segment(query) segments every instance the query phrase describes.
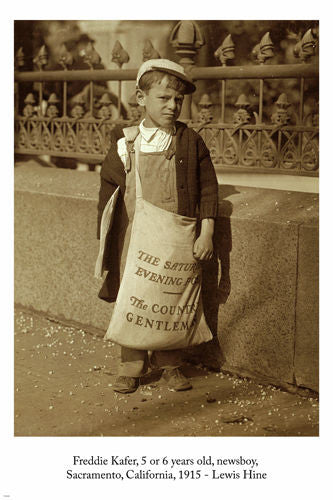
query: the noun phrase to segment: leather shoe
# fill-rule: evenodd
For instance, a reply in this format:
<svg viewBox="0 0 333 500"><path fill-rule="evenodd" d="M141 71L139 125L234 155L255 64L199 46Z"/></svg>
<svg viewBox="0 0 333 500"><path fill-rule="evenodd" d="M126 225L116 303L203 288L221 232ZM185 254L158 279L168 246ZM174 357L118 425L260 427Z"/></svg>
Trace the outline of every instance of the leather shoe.
<svg viewBox="0 0 333 500"><path fill-rule="evenodd" d="M119 376L116 380L113 386L113 390L116 392L127 394L127 393L131 393L136 391L139 385L139 378L137 378L126 376Z"/></svg>
<svg viewBox="0 0 333 500"><path fill-rule="evenodd" d="M183 375L179 368L175 368L171 369L165 369L163 373L162 378L167 384L170 391L183 391L192 389L192 386L188 379Z"/></svg>

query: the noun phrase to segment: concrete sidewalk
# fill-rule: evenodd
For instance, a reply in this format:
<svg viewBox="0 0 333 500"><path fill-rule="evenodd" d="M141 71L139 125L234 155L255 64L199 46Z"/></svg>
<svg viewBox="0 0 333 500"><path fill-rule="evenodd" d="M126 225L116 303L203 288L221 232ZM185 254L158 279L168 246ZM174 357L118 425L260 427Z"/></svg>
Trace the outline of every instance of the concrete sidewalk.
<svg viewBox="0 0 333 500"><path fill-rule="evenodd" d="M15 436L319 436L318 400L315 394L302 395L285 392L273 386L264 386L250 380L211 371L201 366L185 365L184 373L191 378L193 390L181 393L171 392L159 382L160 373L153 373L143 379L137 392L127 395L115 394L111 388L115 378L117 362L117 347L100 336L98 331L93 332L64 324L55 319L16 308L15 315Z"/></svg>

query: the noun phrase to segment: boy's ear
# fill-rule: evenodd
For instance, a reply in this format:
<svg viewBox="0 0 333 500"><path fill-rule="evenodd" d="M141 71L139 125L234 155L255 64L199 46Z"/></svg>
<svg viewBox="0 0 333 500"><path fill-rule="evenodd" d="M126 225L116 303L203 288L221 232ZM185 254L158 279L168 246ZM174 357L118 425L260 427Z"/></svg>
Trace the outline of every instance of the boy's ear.
<svg viewBox="0 0 333 500"><path fill-rule="evenodd" d="M136 89L136 95L137 103L141 106L145 106L145 100L146 96L145 92L140 89Z"/></svg>

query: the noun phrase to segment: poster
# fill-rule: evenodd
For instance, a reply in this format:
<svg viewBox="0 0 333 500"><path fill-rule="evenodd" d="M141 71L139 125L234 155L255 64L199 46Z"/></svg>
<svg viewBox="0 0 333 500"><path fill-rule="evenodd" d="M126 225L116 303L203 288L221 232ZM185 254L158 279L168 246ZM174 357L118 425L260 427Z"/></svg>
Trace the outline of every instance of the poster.
<svg viewBox="0 0 333 500"><path fill-rule="evenodd" d="M324 403L321 403L321 424L320 436L276 436L269 421L267 435L256 436L256 420L250 412L241 405L250 400L245 393L239 401L235 401L235 392L244 385L244 390L250 392L258 388L257 403L260 396L266 402L270 396L275 397L274 385L253 383L225 373L208 373L203 370L195 379L199 396L189 411L190 391L184 395L158 390L151 381L135 396L114 398L111 385L106 395L96 400L95 393L101 372L107 371L103 364L100 351L91 345L92 336L75 325L65 325L66 349L56 347L60 357L54 356L40 372L42 376L34 382L38 391L47 380L50 393L41 390L39 400L45 405L39 415L34 410L33 398L26 398L26 407L20 407L21 417L31 424L32 435L26 426L23 436L14 435L15 408L13 404L13 395L18 386L14 379L13 353L14 343L9 331L13 332L13 281L8 263L13 263L11 240L4 260L3 303L5 347L1 364L3 403L1 426L1 494L3 498L58 498L102 496L118 494L135 495L142 499L147 492L162 496L190 494L194 498L200 498L205 494L233 494L237 498L245 494L250 498L279 497L287 491L296 492L304 498L312 498L320 485L324 487L328 474L327 447L330 439L327 379L330 375L325 371L322 376ZM78 360L66 360L67 356L73 358L78 346L70 343L79 332L83 355L82 376L75 383L71 378L71 364ZM61 428L61 421L74 429L65 435L38 436L39 424L52 421L55 430ZM318 7L310 12L302 11L302 18L320 19L322 36L321 49L325 50L327 28L323 12ZM105 5L101 16L81 8L79 16L76 9L64 7L67 19L105 17ZM211 17L202 11L195 16L196 20L205 17L234 19L241 16L233 9L224 16L214 4ZM43 319L40 328L44 333L48 329L50 343L56 339L58 323ZM322 292L323 323L322 332L329 334L326 294ZM24 365L26 377L30 377L33 370L36 345L43 357L47 349L36 341L30 369ZM12 205L12 199L6 184L2 196L4 215ZM14 9L11 19L31 19L31 10ZM28 315L23 311L18 317L21 322L20 329L33 330ZM306 400L306 412L311 418L318 402L309 395ZM276 19L276 15L258 7L255 11L255 18ZM109 411L115 416L114 422L120 431L107 436L110 419ZM5 156L7 173L11 184L12 148ZM220 392L221 384L229 391L235 414L227 407L228 399ZM5 225L4 234L13 235L9 216L3 219ZM57 18L52 12L44 13L42 8L36 16L42 19ZM242 18L253 18L254 13L242 5ZM298 17L299 13L288 4L288 19ZM324 234L323 265L328 267L325 248L329 243ZM67 370L66 386L58 371L60 367ZM103 386L107 387L113 377L103 373ZM66 391L66 404L59 403L59 391ZM4 78L8 77L7 87L12 88L12 72L5 72ZM321 359L324 367L329 348L324 338L325 351ZM7 49L7 68L12 67L12 52ZM330 214L326 195L321 212ZM8 115L13 119L12 97L8 101ZM160 435L156 436L151 431L158 428L156 420L161 420ZM177 17L186 19L188 13L180 12L177 5ZM7 40L13 39L13 28L8 32L4 29ZM112 18L128 18L115 12L112 5ZM140 409L152 400L151 412ZM152 18L164 17L152 7ZM133 6L134 20L143 15ZM97 351L97 358L90 360L88 351ZM322 143L325 163L326 159L326 139ZM264 405L265 417L270 421L268 407ZM98 417L100 434L96 435L96 421ZM171 433L165 432L162 426L171 426ZM10 128L3 122L3 135ZM132 423L136 423L137 431L134 437ZM141 420L132 415L141 411ZM293 419L291 411L287 416L288 423ZM175 17L168 10L165 18ZM147 9L143 19L149 18ZM48 416L57 412L57 418Z"/></svg>

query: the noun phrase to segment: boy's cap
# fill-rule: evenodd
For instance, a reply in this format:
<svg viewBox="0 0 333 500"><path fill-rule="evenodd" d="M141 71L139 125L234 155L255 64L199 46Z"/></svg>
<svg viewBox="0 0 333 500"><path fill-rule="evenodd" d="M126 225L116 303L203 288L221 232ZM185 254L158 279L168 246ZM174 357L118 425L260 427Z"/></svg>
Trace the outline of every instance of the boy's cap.
<svg viewBox="0 0 333 500"><path fill-rule="evenodd" d="M197 89L193 82L186 74L184 68L180 65L174 62L167 59L152 59L148 60L141 65L138 71L136 83L136 86L139 87L139 82L141 78L145 73L156 70L164 72L172 75L178 78L183 81L186 85L186 89L184 93L189 94L193 93Z"/></svg>

